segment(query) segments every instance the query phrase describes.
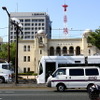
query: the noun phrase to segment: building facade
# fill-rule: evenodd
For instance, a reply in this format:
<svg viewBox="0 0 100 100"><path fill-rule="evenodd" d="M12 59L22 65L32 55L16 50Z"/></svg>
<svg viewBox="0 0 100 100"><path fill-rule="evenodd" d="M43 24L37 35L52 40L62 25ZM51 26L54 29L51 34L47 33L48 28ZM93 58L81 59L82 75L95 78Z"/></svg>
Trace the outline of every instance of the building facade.
<svg viewBox="0 0 100 100"><path fill-rule="evenodd" d="M35 35L36 33L37 35L38 30L44 30L47 35L47 36L50 40L51 36L51 22L49 17L48 14L47 14L44 12L12 12L11 14L10 12L11 18L15 18L19 19L23 27L22 30L23 31L19 33L19 37L20 39L29 40L33 40ZM16 34L15 27L13 26L11 26L10 31L10 40L11 42L16 40Z"/></svg>
<svg viewBox="0 0 100 100"><path fill-rule="evenodd" d="M70 55L72 56L77 55L77 56L81 55L85 56L89 56L93 55L97 53L100 53L100 50L99 50L94 46L88 43L87 41L87 37L90 33L89 34L90 30L86 30L83 34L82 38L65 39L48 39L47 36L44 31L40 30L35 36L34 40L20 40L19 43L19 66L18 70L19 68L19 73L22 72L24 72L33 71L37 73L38 65L40 60L42 56L63 56Z"/></svg>
<svg viewBox="0 0 100 100"><path fill-rule="evenodd" d="M4 42L3 41L3 38L0 37L0 43Z"/></svg>

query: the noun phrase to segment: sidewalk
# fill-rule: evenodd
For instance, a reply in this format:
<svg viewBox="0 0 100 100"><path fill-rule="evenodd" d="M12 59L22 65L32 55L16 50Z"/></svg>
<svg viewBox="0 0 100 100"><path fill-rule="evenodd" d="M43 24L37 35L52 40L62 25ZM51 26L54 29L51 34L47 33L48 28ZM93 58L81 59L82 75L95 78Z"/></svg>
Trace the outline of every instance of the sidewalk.
<svg viewBox="0 0 100 100"><path fill-rule="evenodd" d="M0 84L0 89L5 89L7 88L12 89L16 89L14 88L18 89L22 88L25 89L23 88L27 89L26 88L32 89L30 88L47 88L46 84L35 84L29 83L25 84L21 84L9 83L11 84L6 83L4 84Z"/></svg>

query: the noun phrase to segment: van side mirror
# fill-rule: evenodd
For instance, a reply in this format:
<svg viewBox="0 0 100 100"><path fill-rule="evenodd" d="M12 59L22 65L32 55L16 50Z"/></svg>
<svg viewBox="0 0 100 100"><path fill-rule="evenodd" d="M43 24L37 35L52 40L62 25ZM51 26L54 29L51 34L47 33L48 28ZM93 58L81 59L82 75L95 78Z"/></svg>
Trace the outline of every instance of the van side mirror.
<svg viewBox="0 0 100 100"><path fill-rule="evenodd" d="M50 76L54 77L56 76L52 75Z"/></svg>

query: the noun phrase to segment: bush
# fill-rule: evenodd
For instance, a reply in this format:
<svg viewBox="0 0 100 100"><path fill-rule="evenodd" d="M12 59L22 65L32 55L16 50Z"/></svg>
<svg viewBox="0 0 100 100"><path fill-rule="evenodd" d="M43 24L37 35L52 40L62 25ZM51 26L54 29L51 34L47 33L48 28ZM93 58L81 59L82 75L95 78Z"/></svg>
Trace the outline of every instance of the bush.
<svg viewBox="0 0 100 100"><path fill-rule="evenodd" d="M31 75L36 76L37 74L38 73L34 73L31 71L32 72L22 73L17 74L20 75Z"/></svg>
<svg viewBox="0 0 100 100"><path fill-rule="evenodd" d="M35 76L39 75L36 73L31 74L34 76Z"/></svg>

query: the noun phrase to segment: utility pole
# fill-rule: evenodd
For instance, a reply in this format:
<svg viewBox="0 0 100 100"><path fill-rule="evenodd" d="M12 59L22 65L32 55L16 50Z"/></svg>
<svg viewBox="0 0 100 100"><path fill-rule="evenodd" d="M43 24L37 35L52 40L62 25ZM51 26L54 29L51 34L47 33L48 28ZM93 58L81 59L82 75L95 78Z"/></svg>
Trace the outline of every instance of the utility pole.
<svg viewBox="0 0 100 100"><path fill-rule="evenodd" d="M19 29L17 25L16 28L16 52L15 65L16 68L15 69L15 84L18 84L18 41Z"/></svg>

